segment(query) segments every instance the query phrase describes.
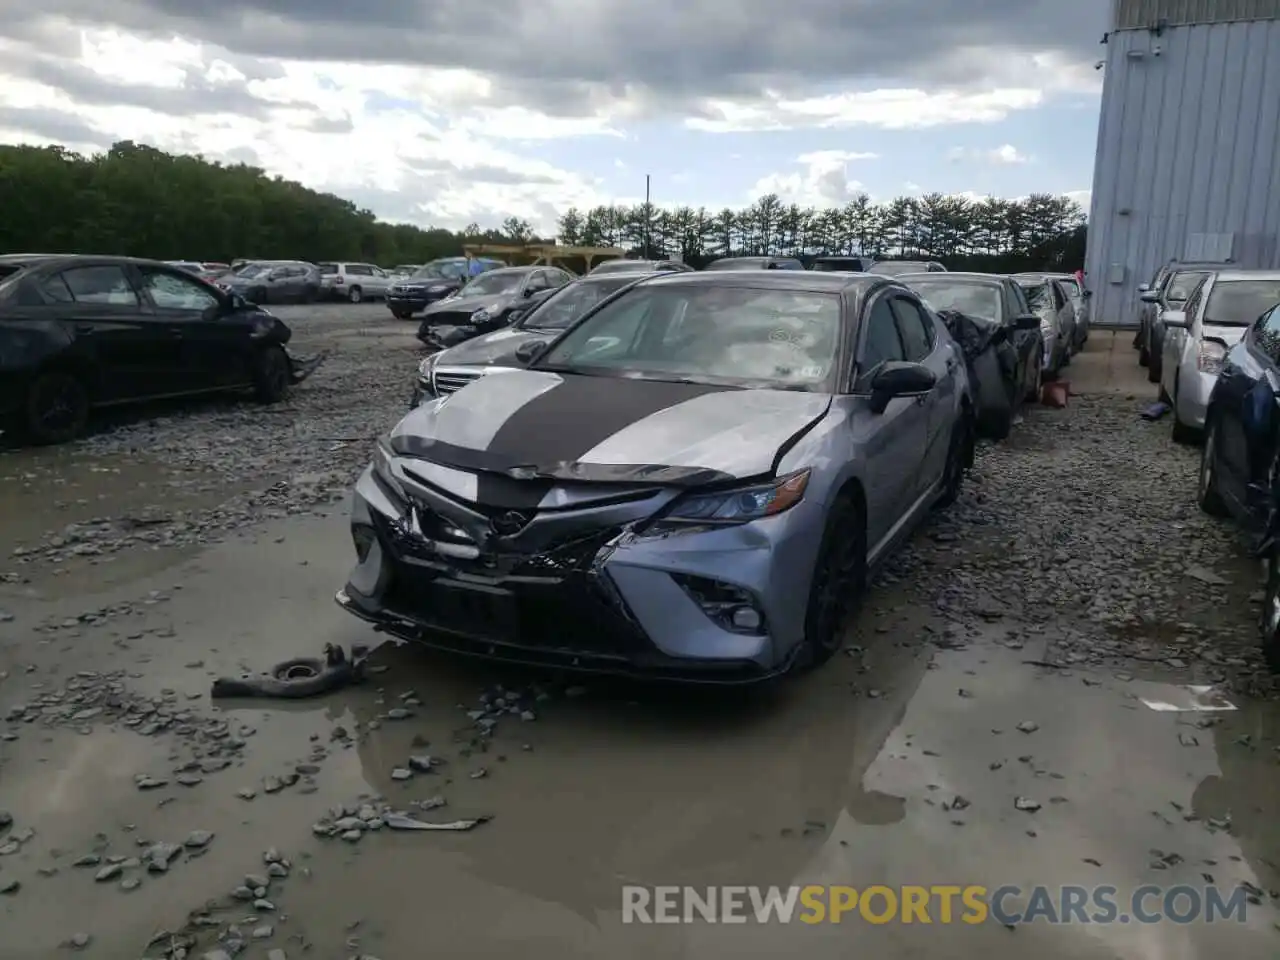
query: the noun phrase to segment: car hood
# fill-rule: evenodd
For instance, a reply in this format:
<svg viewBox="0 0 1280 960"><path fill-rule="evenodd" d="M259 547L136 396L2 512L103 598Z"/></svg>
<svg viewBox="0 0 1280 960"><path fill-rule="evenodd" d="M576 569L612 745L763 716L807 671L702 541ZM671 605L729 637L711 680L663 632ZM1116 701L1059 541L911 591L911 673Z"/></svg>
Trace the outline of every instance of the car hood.
<svg viewBox="0 0 1280 960"><path fill-rule="evenodd" d="M1247 326L1204 324L1202 328L1202 338L1221 341L1228 347L1233 346L1242 340L1250 327Z"/></svg>
<svg viewBox="0 0 1280 960"><path fill-rule="evenodd" d="M441 365L498 365L515 363L515 352L521 344L538 340L548 341L556 335L551 332L542 333L517 329L502 329L470 339L442 351L438 356L437 363ZM442 331L452 328L437 328L435 335L444 342L448 342L448 335Z"/></svg>
<svg viewBox="0 0 1280 960"><path fill-rule="evenodd" d="M427 307L424 315L428 316L434 313L469 312L505 305L511 301L511 294L476 296L461 298L451 298L440 301Z"/></svg>
<svg viewBox="0 0 1280 960"><path fill-rule="evenodd" d="M412 290L438 288L442 287L451 288L458 288L458 281L445 278L427 278L393 277L392 281L398 287Z"/></svg>
<svg viewBox="0 0 1280 960"><path fill-rule="evenodd" d="M690 486L771 475L780 452L827 413L831 398L825 394L753 389L519 370L476 380L455 393L414 410L392 431L391 447L399 455L424 459L455 470L500 476L504 479ZM483 483L477 498L484 500Z"/></svg>

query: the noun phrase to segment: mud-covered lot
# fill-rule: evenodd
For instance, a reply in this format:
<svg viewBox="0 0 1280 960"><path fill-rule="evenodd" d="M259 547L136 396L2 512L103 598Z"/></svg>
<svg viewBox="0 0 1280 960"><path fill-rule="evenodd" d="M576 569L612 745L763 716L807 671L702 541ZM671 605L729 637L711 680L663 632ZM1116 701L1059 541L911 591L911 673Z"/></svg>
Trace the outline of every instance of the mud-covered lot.
<svg viewBox="0 0 1280 960"><path fill-rule="evenodd" d="M799 948L814 957L870 957L1269 958L1280 953L1280 758L1275 684L1255 652L1257 572L1228 528L1199 514L1192 500L1197 452L1171 445L1167 426L1137 419L1148 393L1125 342L1099 335L1071 370L1076 395L1066 410L1033 409L1007 444L985 449L960 504L923 530L876 583L842 656L817 672L760 692L720 694L530 674L389 646L376 650L366 685L300 704L208 700L211 678L377 638L331 602L350 565L344 493L379 435L403 412L417 355L412 327L369 305L281 311L294 326L296 350L332 349L328 363L286 403L272 409L222 401L147 409L104 423L94 437L63 450L0 452L0 958L46 958L67 950L105 958L590 957L779 957ZM1006 906L1024 905L1033 885L1116 886L1120 901L1141 885L1246 888L1244 922L976 925L868 924L854 914L840 924L623 925L622 885L1016 884ZM468 831L407 831L395 813L434 823L484 819Z"/></svg>

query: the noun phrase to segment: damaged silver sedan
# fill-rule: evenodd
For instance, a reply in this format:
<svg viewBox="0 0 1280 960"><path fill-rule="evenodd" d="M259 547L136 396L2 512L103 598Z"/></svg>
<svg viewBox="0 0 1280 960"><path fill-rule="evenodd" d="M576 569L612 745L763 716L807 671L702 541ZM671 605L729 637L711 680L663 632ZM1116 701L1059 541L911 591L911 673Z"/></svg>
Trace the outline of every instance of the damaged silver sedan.
<svg viewBox="0 0 1280 960"><path fill-rule="evenodd" d="M751 682L824 661L840 648L842 628L875 565L906 537L931 507L954 501L973 455L973 408L962 357L940 322L912 291L890 279L872 275L763 272L679 273L646 279L605 300L554 340L522 346L527 368L483 377L408 414L378 446L375 460L356 482L351 519L357 562L337 600L345 609L396 636L464 653L588 671L721 682Z"/></svg>

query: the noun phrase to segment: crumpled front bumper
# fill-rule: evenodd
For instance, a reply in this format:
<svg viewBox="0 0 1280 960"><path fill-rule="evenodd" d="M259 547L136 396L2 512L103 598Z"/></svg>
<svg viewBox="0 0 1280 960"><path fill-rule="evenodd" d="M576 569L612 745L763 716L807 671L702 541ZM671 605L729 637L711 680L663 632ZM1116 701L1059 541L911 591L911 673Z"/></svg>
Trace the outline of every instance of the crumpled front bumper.
<svg viewBox="0 0 1280 960"><path fill-rule="evenodd" d="M308 357L298 357L286 349L286 355L289 361L290 369L290 383L296 385L304 381L322 365L329 355L329 351L324 351Z"/></svg>
<svg viewBox="0 0 1280 960"><path fill-rule="evenodd" d="M456 544L430 540L428 533L453 525L477 532L489 520L470 506L416 485L405 503L367 468L354 489L351 520L358 561L336 600L346 610L396 637L459 653L568 670L719 684L753 683L787 672L801 649L810 578L819 539L821 507L803 502L785 514L754 523L655 537L636 533L636 524L670 499L671 492L658 492L652 500L540 513L506 546L483 545L466 558ZM762 622L755 632L731 627L718 606L725 596L756 609Z"/></svg>

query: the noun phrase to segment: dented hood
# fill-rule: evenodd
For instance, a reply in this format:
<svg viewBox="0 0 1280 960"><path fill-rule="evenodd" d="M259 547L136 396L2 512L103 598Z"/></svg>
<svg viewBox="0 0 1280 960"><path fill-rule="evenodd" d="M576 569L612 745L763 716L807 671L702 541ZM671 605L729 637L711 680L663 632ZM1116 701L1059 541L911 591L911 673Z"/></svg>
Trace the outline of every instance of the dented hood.
<svg viewBox="0 0 1280 960"><path fill-rule="evenodd" d="M485 376L438 402L425 404L406 417L392 433L391 444L395 452L467 472L501 474L513 479L667 484L687 486L770 474L781 449L828 412L830 397L823 394L579 375L523 370Z"/></svg>

